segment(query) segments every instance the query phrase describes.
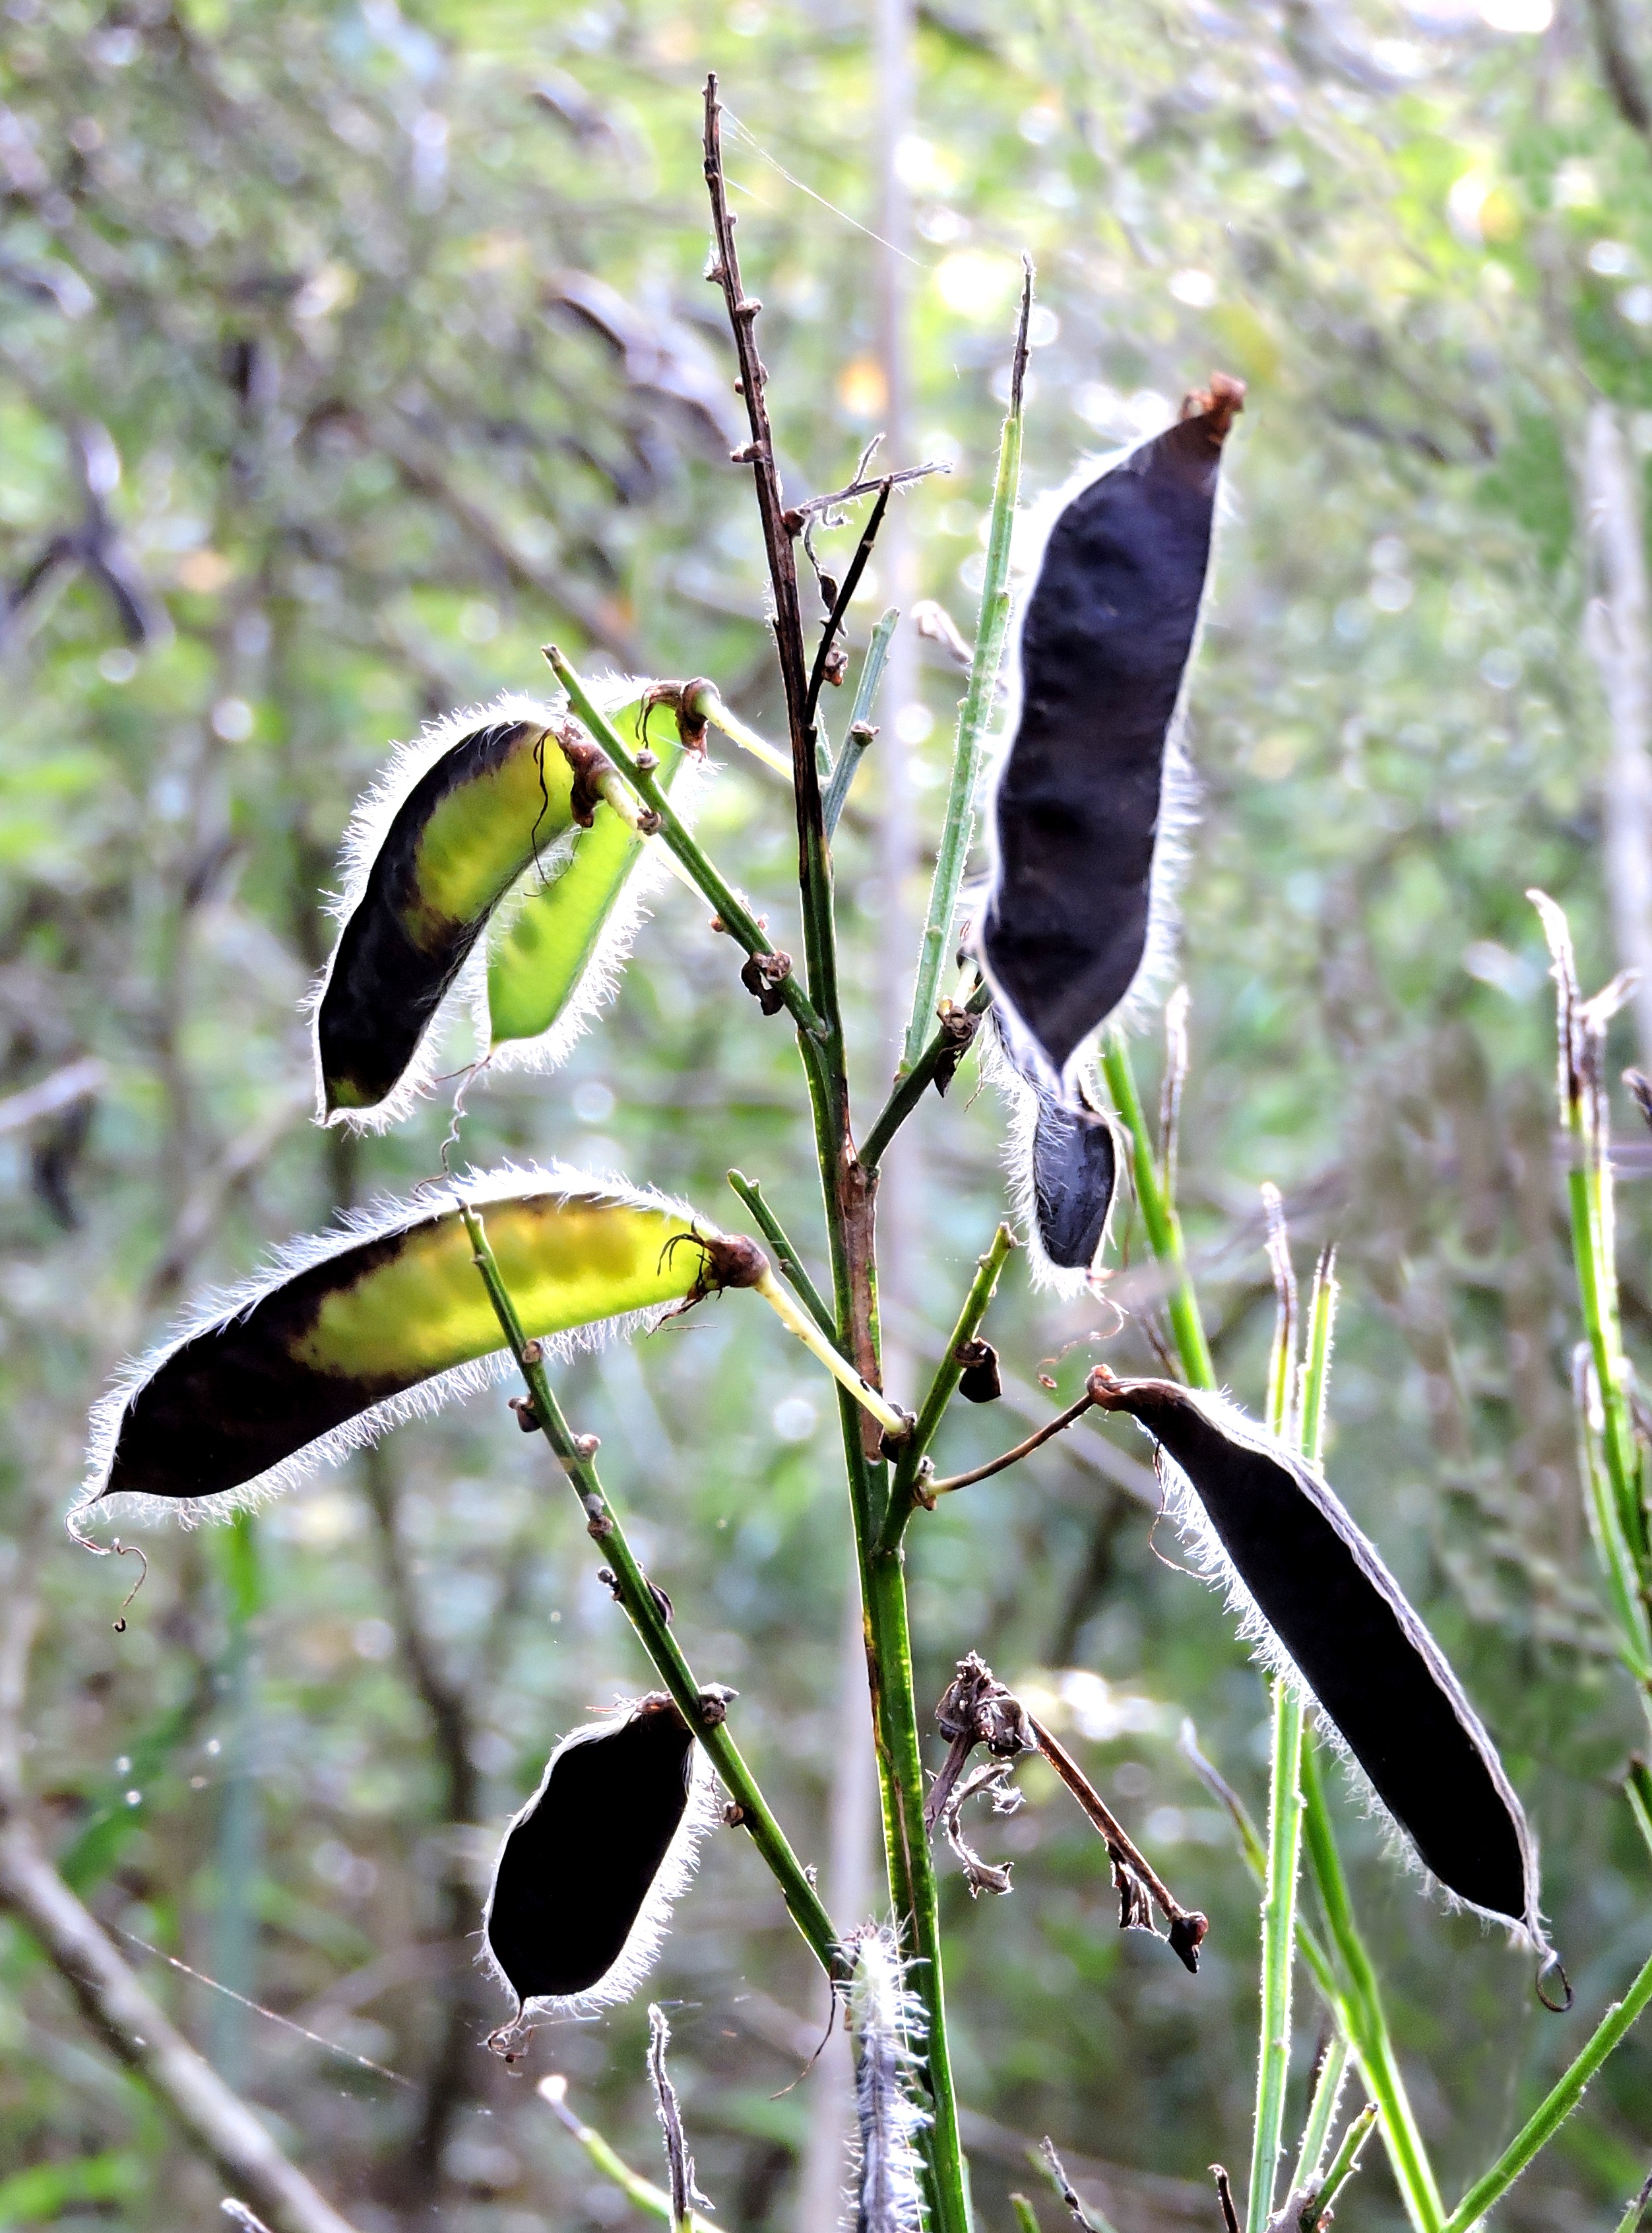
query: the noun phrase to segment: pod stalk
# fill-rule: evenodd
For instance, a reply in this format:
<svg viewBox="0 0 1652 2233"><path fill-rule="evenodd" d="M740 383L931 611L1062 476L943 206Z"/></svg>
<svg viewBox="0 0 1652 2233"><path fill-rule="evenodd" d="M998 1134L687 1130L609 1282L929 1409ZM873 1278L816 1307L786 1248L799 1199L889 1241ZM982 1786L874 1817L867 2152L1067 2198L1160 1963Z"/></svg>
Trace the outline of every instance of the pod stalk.
<svg viewBox="0 0 1652 2233"><path fill-rule="evenodd" d="M906 1442L913 1422L864 1380L780 1285L771 1268L755 1283L754 1291L767 1301L783 1324L805 1346L893 1441Z"/></svg>

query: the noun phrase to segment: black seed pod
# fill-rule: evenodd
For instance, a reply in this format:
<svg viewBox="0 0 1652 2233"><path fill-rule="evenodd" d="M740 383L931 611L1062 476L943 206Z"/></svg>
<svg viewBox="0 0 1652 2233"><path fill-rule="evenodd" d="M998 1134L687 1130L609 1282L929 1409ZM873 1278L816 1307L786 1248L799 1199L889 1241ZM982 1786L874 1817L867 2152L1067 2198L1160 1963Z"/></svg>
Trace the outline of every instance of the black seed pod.
<svg viewBox="0 0 1652 2233"><path fill-rule="evenodd" d="M966 1400L976 1404L995 1401L1002 1397L1002 1382L998 1355L992 1343L979 1338L961 1344L954 1358L962 1366L958 1391Z"/></svg>
<svg viewBox="0 0 1652 2233"><path fill-rule="evenodd" d="M1012 1207L1026 1230L1034 1284L1073 1296L1083 1292L1098 1265L1107 1236L1117 1178L1117 1147L1112 1122L1100 1108L1091 1083L1082 1076L1070 1082L1065 1099L1054 1093L1036 1074L1018 1065L994 1010L989 1029L981 1035L982 1068L1008 1104L1011 1121L1005 1152Z"/></svg>
<svg viewBox="0 0 1652 2233"><path fill-rule="evenodd" d="M518 2012L585 2014L623 2001L639 1986L665 1937L672 1904L692 1877L699 1838L714 1818L712 1777L675 1703L662 1693L647 1695L612 1718L573 1731L553 1753L539 1789L513 1820L502 1845L484 1914L486 1954L518 1999Z"/></svg>
<svg viewBox="0 0 1652 2233"><path fill-rule="evenodd" d="M1211 1571L1249 1611L1264 1654L1300 1677L1427 1866L1451 1894L1544 1947L1536 1855L1522 1811L1491 1741L1443 1655L1371 1545L1315 1469L1220 1398L1159 1380L1118 1381L1098 1370L1089 1385L1099 1405L1136 1416L1180 1469L1206 1524Z"/></svg>
<svg viewBox="0 0 1652 2233"><path fill-rule="evenodd" d="M1022 619L1019 642L1020 715L995 797L996 863L981 937L981 954L1020 1060L1039 1062L1053 1083L1066 1073L1076 1051L1124 1001L1148 955L1167 759L1206 578L1222 446L1244 394L1241 384L1216 374L1210 394L1188 398L1180 423L1138 447L1080 489L1057 516Z"/></svg>

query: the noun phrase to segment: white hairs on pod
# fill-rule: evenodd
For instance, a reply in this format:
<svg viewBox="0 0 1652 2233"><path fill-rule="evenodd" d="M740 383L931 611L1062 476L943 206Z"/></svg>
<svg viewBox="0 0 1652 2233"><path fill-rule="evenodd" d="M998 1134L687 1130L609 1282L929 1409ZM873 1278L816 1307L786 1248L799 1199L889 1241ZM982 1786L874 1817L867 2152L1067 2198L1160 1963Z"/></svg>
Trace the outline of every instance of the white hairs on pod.
<svg viewBox="0 0 1652 2233"><path fill-rule="evenodd" d="M1234 510L1226 475L1219 478L1205 585L1177 703L1165 740L1155 841L1149 882L1148 928L1142 956L1125 996L1090 1040L1074 1051L1060 1083L1072 1088L1091 1058L1095 1035L1109 1025L1133 1032L1150 1022L1172 986L1177 956L1179 895L1191 856L1189 839L1199 818L1201 791L1186 746L1187 691L1205 631L1221 531ZM1026 612L1043 564L1046 546L1060 516L1079 496L1158 436L1156 433L1108 452L1084 458L1064 482L1031 502L1018 520L1013 564L1022 582L1005 654L1000 689L1001 714L992 739L992 753L980 809L986 830L988 870L971 946L990 982L978 934L986 893L997 886L997 792L1019 723L1023 697L1022 639ZM1004 1020L1025 1063L1037 1071L1048 1069L1041 1051L1023 1030L1011 1006Z"/></svg>
<svg viewBox="0 0 1652 2233"><path fill-rule="evenodd" d="M595 1984L578 1995L532 1996L521 2003L515 2026L530 2031L540 2023L560 2019L591 2017L632 1998L654 1965L669 1932L673 1907L695 1878L704 1838L722 1821L721 1787L708 1756L697 1741L691 1746L688 1794L685 1811L617 1958ZM492 1872L497 1878L499 1859L512 1833L530 1817L545 1794L556 1763L575 1746L613 1734L635 1715L635 1705L628 1703L604 1718L577 1728L562 1740L550 1757L537 1788L508 1824ZM489 1949L485 1927L491 1916L492 1885L483 1911L485 1930L476 1960L483 1972L515 1998L515 1989Z"/></svg>
<svg viewBox="0 0 1652 2233"><path fill-rule="evenodd" d="M868 1926L854 1936L855 1967L849 1994L849 2021L855 2047L858 2158L853 2194L855 2233L922 2233L923 2210L920 2165L915 2140L927 2119L911 2095L915 2045L924 2035L923 2008L909 1988L895 1932L887 1926Z"/></svg>
<svg viewBox="0 0 1652 2233"><path fill-rule="evenodd" d="M1137 1422L1154 1444L1156 1466L1165 1493L1165 1509L1201 1578L1218 1591L1257 1663L1298 1696L1341 1765L1367 1814L1382 1826L1389 1851L1451 1912L1463 1911L1506 1931L1512 1943L1549 1955L1539 1907L1539 1864L1537 1846L1488 1733L1447 1663L1374 1546L1347 1513L1317 1467L1288 1449L1226 1396L1187 1389L1183 1396L1232 1440L1289 1466L1311 1500L1352 1552L1356 1564L1388 1598L1405 1634L1443 1681L1461 1722L1481 1748L1506 1804L1521 1826L1527 1907L1524 1922L1480 1906L1443 1885L1425 1863L1411 1837L1381 1798L1336 1722L1322 1707L1286 1646L1234 1567L1190 1478L1144 1422Z"/></svg>
<svg viewBox="0 0 1652 2233"><path fill-rule="evenodd" d="M550 702L510 692L487 703L459 710L426 724L416 739L397 744L373 784L359 797L341 843L338 869L339 890L326 899L326 911L339 925L332 951L301 1007L311 1032L317 1122L362 1132L383 1132L401 1121L431 1092L439 1073L438 1059L450 1032L453 1017L470 1003L465 995L478 957L473 950L392 1093L370 1109L328 1111L315 1025L338 957L344 928L361 902L373 867L397 814L420 781L458 744L481 729L508 722L530 723L545 729L566 716L567 704L560 693Z"/></svg>
<svg viewBox="0 0 1652 2233"><path fill-rule="evenodd" d="M1027 1247L1030 1278L1035 1288L1071 1300L1095 1291L1090 1269L1059 1266L1051 1260L1044 1245L1037 1212L1035 1162L1035 1147L1039 1104L1037 1089L1017 1065L1005 1044L997 1006L985 1015L976 1039L979 1074L998 1092L1009 1121L1000 1158L1005 1173L1007 1198ZM1089 1113L1108 1123L1114 1136L1115 1169L1122 1167L1123 1156L1116 1125L1083 1096L1082 1083L1074 1088ZM1096 1255L1110 1239L1113 1209L1119 1192L1116 1182Z"/></svg>
<svg viewBox="0 0 1652 2233"><path fill-rule="evenodd" d="M124 1415L134 1395L174 1353L197 1337L227 1325L297 1275L361 1245L411 1229L464 1204L484 1210L491 1204L552 1193L560 1199L656 1210L692 1222L695 1214L688 1204L651 1188L638 1188L615 1176L595 1177L557 1161L547 1166L508 1164L488 1173L431 1183L417 1201L387 1197L344 1213L331 1229L283 1242L264 1268L231 1286L208 1291L179 1318L164 1341L120 1367L90 1413L86 1474L70 1516L75 1524L103 1496ZM234 1488L208 1497L176 1499L120 1493L100 1506L98 1517L140 1526L172 1520L187 1527L258 1507L323 1466L335 1466L406 1420L426 1416L502 1382L515 1368L502 1337L499 1351L438 1374L349 1418L270 1468ZM540 1338L548 1357L557 1361L653 1328L661 1313L652 1306Z"/></svg>
<svg viewBox="0 0 1652 2233"><path fill-rule="evenodd" d="M560 1067L597 1016L616 996L638 932L652 914L647 903L671 878L671 865L662 857L663 838L647 842L609 911L580 977L556 1020L535 1038L506 1041L490 1051L480 1075L485 1078L515 1072L543 1073ZM486 937L479 941L465 973L477 1042L485 1047L491 1036L485 950L493 935L505 934L515 915L540 889L530 869L501 904ZM668 794L673 809L692 830L703 782L718 765L687 752ZM542 882L552 884L575 852L576 830L547 856Z"/></svg>

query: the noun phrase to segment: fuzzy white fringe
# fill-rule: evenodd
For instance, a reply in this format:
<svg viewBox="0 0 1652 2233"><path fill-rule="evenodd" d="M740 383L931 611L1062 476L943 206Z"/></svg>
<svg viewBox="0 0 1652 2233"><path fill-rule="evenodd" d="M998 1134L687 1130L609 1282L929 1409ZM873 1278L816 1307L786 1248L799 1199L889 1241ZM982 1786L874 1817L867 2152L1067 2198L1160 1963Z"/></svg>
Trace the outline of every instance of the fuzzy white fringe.
<svg viewBox="0 0 1652 2233"><path fill-rule="evenodd" d="M1228 1437L1291 1468L1307 1495L1350 1549L1356 1564L1390 1603L1408 1639L1418 1649L1487 1765L1489 1773L1520 1834L1525 1911L1519 1923L1466 1900L1434 1878L1402 1826L1386 1807L1332 1721L1325 1715L1288 1650L1233 1567L1189 1478L1156 1441L1157 1466L1166 1490L1166 1509L1200 1574L1219 1591L1259 1663L1298 1694L1360 1795L1368 1813L1383 1826L1394 1852L1449 1910L1469 1911L1508 1933L1512 1942L1545 1956L1551 1951L1540 1913L1539 1865L1536 1845L1492 1740L1439 1647L1419 1618L1379 1554L1316 1468L1281 1442L1226 1397L1198 1390L1183 1393Z"/></svg>
<svg viewBox="0 0 1652 2233"><path fill-rule="evenodd" d="M1005 1109L1008 1127L1000 1158L1005 1172L1007 1198L1028 1251L1029 1273L1034 1288L1071 1300L1096 1292L1096 1272L1109 1240L1124 1157L1118 1128L1088 1088L1094 1071L1083 1070L1072 1087L1089 1112L1108 1123L1114 1137L1115 1169L1114 1195L1091 1266L1083 1269L1057 1266L1044 1247L1037 1215L1035 1169L1035 1141L1039 1109L1038 1089L1017 1065L1003 1040L997 1008L988 1011L977 1038L979 1075L996 1090Z"/></svg>
<svg viewBox="0 0 1652 2233"><path fill-rule="evenodd" d="M1096 1039L1109 1024L1128 1032L1141 1028L1169 991L1177 958L1177 901L1190 857L1190 837L1199 817L1200 787L1186 748L1187 691L1203 635L1221 527L1232 511L1226 477L1220 480L1205 587L1176 707L1167 733L1154 856L1149 882L1147 934L1141 960L1121 1002L1070 1058L1061 1077L1051 1080L1057 1090L1071 1093L1092 1058ZM1023 534L1026 556L1022 590L1005 657L1002 713L983 810L987 831L989 873L974 918L970 947L989 981L1022 1066L1048 1075L1049 1064L986 967L979 933L988 895L998 881L996 798L1020 718L1023 689L1022 639L1027 607L1042 569L1045 547L1063 510L1156 435L1115 451L1083 459L1065 483L1038 498L1027 512Z"/></svg>
<svg viewBox="0 0 1652 2233"><path fill-rule="evenodd" d="M858 2138L856 2189L853 2195L855 2233L922 2233L923 2210L920 2159L914 2140L927 2119L911 2096L911 2075L916 2062L914 2045L923 2038L923 2008L909 1989L895 1932L886 1926L868 1926L855 1937L855 1964L849 1990L849 2018L855 2054L855 2098Z"/></svg>
<svg viewBox="0 0 1652 2233"><path fill-rule="evenodd" d="M477 1208L542 1195L654 1210L694 1223L693 1209L674 1198L605 1175L598 1179L559 1162L547 1166L513 1166L431 1184L415 1202L388 1197L346 1213L333 1229L283 1243L265 1268L230 1288L209 1291L180 1317L165 1341L120 1366L90 1415L86 1475L71 1516L78 1521L98 1502L100 1517L142 1526L173 1519L186 1527L260 1506L323 1465L335 1465L406 1420L426 1416L499 1383L512 1368L507 1349L433 1377L360 1413L237 1488L204 1498L178 1499L120 1494L101 1503L124 1415L137 1392L185 1344L241 1316L298 1274L355 1248L457 1212L461 1201ZM548 1355L561 1359L652 1326L658 1314L651 1309L621 1315L543 1338Z"/></svg>
<svg viewBox="0 0 1652 2233"><path fill-rule="evenodd" d="M557 2019L589 2017L629 2000L642 1984L669 1932L673 1906L691 1884L697 1870L701 1842L721 1819L721 1787L707 1755L697 1741L691 1748L689 1790L685 1812L616 1961L596 1983L578 1995L532 1996L519 2005L517 2022L525 2029ZM511 1833L530 1816L543 1795L558 1761L576 1745L614 1734L635 1715L634 1703L602 1720L576 1728L556 1745L536 1792L512 1819L500 1846L500 1856ZM515 1991L491 1953L485 1934L478 1957L478 1966L515 1999ZM492 1882L483 1912L485 1930L492 1913Z"/></svg>

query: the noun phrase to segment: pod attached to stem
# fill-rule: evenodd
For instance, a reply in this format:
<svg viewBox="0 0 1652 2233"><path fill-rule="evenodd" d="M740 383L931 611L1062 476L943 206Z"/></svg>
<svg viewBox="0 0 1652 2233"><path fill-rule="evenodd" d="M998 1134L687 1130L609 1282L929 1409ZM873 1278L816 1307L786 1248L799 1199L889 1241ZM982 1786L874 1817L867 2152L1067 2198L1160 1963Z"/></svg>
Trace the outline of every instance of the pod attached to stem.
<svg viewBox="0 0 1652 2233"><path fill-rule="evenodd" d="M1523 1813L1490 1739L1442 1653L1372 1546L1313 1466L1220 1397L1160 1379L1119 1380L1098 1367L1087 1385L1100 1408L1133 1415L1154 1437L1188 1490L1181 1516L1206 1553L1209 1570L1245 1610L1250 1631L1283 1675L1299 1677L1428 1869L1451 1895L1547 1950L1539 1911L1537 1858Z"/></svg>

